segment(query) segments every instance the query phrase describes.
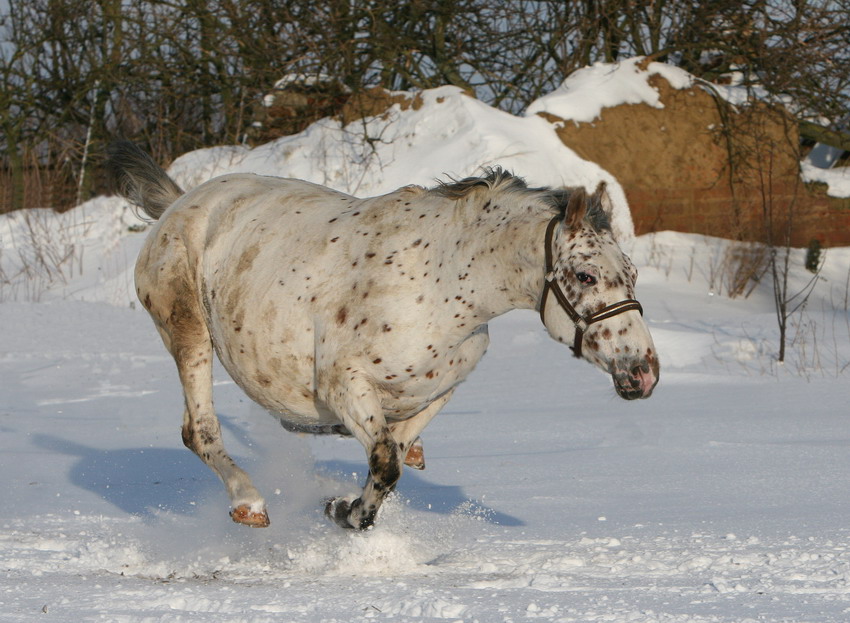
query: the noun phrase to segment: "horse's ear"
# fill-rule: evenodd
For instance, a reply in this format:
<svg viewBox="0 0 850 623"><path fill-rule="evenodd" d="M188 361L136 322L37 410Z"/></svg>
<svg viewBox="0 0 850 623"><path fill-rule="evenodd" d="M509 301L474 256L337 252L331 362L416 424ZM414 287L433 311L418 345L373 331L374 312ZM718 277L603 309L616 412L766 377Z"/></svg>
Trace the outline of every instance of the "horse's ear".
<svg viewBox="0 0 850 623"><path fill-rule="evenodd" d="M611 199L611 195L608 191L608 185L604 182L599 182L599 184L596 188L596 190L593 194L594 198L599 202L599 206L605 214L605 216L608 220L609 224L614 217L614 203Z"/></svg>
<svg viewBox="0 0 850 623"><path fill-rule="evenodd" d="M590 198L587 213L587 217L594 229L598 232L611 231L611 222L613 215L613 203L607 189L606 183L603 181L598 184L596 189Z"/></svg>
<svg viewBox="0 0 850 623"><path fill-rule="evenodd" d="M593 202L600 206L602 210L610 221L613 215L613 203L607 189L607 185L605 181L600 181L593 195Z"/></svg>
<svg viewBox="0 0 850 623"><path fill-rule="evenodd" d="M565 216L565 224L568 228L573 229L580 228L587 212L588 205L588 201L585 189L582 187L577 187L571 192L568 203Z"/></svg>

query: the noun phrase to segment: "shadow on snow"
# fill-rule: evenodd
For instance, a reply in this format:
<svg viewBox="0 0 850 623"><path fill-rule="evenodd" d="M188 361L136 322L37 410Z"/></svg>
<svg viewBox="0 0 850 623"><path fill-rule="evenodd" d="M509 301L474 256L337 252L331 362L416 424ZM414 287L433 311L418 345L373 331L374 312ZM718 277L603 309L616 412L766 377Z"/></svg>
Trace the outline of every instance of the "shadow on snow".
<svg viewBox="0 0 850 623"><path fill-rule="evenodd" d="M82 444L53 435L41 434L33 438L35 445L49 451L77 457L67 476L72 484L97 495L126 513L150 520L160 511L186 515L196 515L201 502L220 489L224 499L223 487L213 473L189 450L146 447L108 450ZM475 516L491 523L506 526L525 526L522 520L484 505L466 496L460 486L435 484L416 471L406 469L397 489L407 506L418 511L442 515L459 514ZM318 472L348 485L353 485L351 474L356 473L360 482L365 481L367 468L364 463L338 460L313 461L315 472L311 475L308 468L295 476L307 483Z"/></svg>

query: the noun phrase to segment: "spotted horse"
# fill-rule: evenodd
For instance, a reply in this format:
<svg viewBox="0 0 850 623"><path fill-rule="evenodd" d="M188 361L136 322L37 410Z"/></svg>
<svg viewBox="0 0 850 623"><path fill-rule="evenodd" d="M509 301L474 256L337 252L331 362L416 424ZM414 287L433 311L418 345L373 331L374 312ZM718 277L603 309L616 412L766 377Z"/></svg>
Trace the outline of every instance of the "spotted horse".
<svg viewBox="0 0 850 623"><path fill-rule="evenodd" d="M481 358L488 344L488 321L513 309L536 309L550 335L611 376L616 392L625 400L650 397L660 375L657 355L634 293L636 270L615 241L610 225L611 200L602 185L590 196L582 189L530 188L520 179L496 167L483 175L426 188L409 186L379 197L361 199L304 181L247 174L222 175L184 193L150 157L133 144L124 142L111 146L110 165L120 193L155 222L138 257L135 274L137 292L177 365L185 397L182 439L222 480L229 494L233 521L258 528L269 524L265 501L250 479L225 451L212 397L213 351L242 390L294 431L353 435L365 448L370 472L360 495L331 499L325 513L342 528L368 529L382 503L398 482L405 461L423 430Z"/></svg>

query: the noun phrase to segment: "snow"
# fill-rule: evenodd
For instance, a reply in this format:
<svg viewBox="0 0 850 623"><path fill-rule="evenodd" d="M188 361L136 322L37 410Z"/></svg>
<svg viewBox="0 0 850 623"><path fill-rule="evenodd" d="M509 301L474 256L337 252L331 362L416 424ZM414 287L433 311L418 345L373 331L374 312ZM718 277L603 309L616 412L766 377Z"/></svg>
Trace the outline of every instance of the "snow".
<svg viewBox="0 0 850 623"><path fill-rule="evenodd" d="M808 160L801 161L802 178L808 182L819 182L827 185L827 195L838 198L846 198L850 197L850 167L838 167L831 169L826 169L817 167Z"/></svg>
<svg viewBox="0 0 850 623"><path fill-rule="evenodd" d="M824 169L829 169L833 167L843 154L845 150L822 143L816 143L811 150L808 155L804 158L804 162L817 168Z"/></svg>
<svg viewBox="0 0 850 623"><path fill-rule="evenodd" d="M35 210L0 217L0 493L5 502L0 509L0 621L218 622L523 621L643 623L844 622L850 613L848 374L850 367L850 248L828 249L812 297L791 323L788 362L776 363L777 331L768 277L748 297L728 298L725 264L741 247L724 240L668 232L628 239L625 245L640 272L637 292L662 359L661 381L652 399L634 402L620 401L606 378L549 339L534 312L513 312L491 323L491 351L424 435L427 470L407 471L372 531L342 532L320 514L325 497L356 492L366 471L364 452L354 440L288 434L216 368L215 393L226 445L267 497L272 525L257 531L230 522L224 488L180 440L182 398L175 368L147 315L133 303L132 264L145 233L128 231L138 221L120 200L102 197L62 216ZM224 171L247 170L298 176L365 194L444 175L467 176L480 164L506 163L537 185L559 180L593 185L603 174L549 140L534 118L515 121L450 88L425 93L420 111L394 111L391 122L368 121L369 130L385 132L373 155L329 121L258 149L222 148L186 155L170 169L185 185ZM790 292L807 284L803 250L792 250Z"/></svg>
<svg viewBox="0 0 850 623"><path fill-rule="evenodd" d="M655 108L663 108L659 91L647 82L653 75L661 75L674 89L685 89L693 86L695 78L682 69L658 62L646 62L645 57L635 57L616 63L597 62L592 66L580 69L571 74L558 89L534 101L526 111L526 116L535 116L541 113L548 113L566 120L589 123L599 118L603 109L625 104L646 104Z"/></svg>

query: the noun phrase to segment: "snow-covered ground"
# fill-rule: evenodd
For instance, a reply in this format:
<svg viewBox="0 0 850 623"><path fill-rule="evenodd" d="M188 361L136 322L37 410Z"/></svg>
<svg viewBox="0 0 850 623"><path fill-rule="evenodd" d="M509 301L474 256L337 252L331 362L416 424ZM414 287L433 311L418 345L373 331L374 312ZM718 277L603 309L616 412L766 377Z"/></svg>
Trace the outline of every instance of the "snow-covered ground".
<svg viewBox="0 0 850 623"><path fill-rule="evenodd" d="M103 198L60 216L34 210L0 218L0 565L0 621L219 622L500 621L639 622L842 622L850 620L850 304L850 249L831 249L805 310L793 318L787 364L775 363L778 336L769 278L745 297L727 298L727 259L742 250L721 240L664 232L625 242L640 272L638 293L661 356L661 381L652 399L626 403L615 396L609 380L547 337L534 312L513 312L491 323L491 351L424 435L427 470L406 472L373 531L352 534L332 526L319 512L327 495L356 492L366 472L364 452L354 440L294 436L246 398L220 368L216 372L216 403L230 452L249 471L269 502L271 527L253 531L230 522L224 488L180 440L182 398L174 367L146 314L132 304L131 266L145 233L128 231L135 218L118 200ZM435 176L472 174L477 164L504 164L539 184L588 183L607 176L558 146L562 159L548 171L528 144L508 154L508 146L542 131L533 119L494 118L469 107L482 105L450 90L442 91L419 111L397 112L394 141L337 180L337 188L373 194L403 183L430 183ZM325 181L340 164L324 169L312 155L338 144L338 129L320 125L250 153L228 148L188 155L171 170L182 182L228 170L237 154L243 167ZM791 293L806 286L802 251L793 251ZM428 143L442 116L445 138Z"/></svg>

